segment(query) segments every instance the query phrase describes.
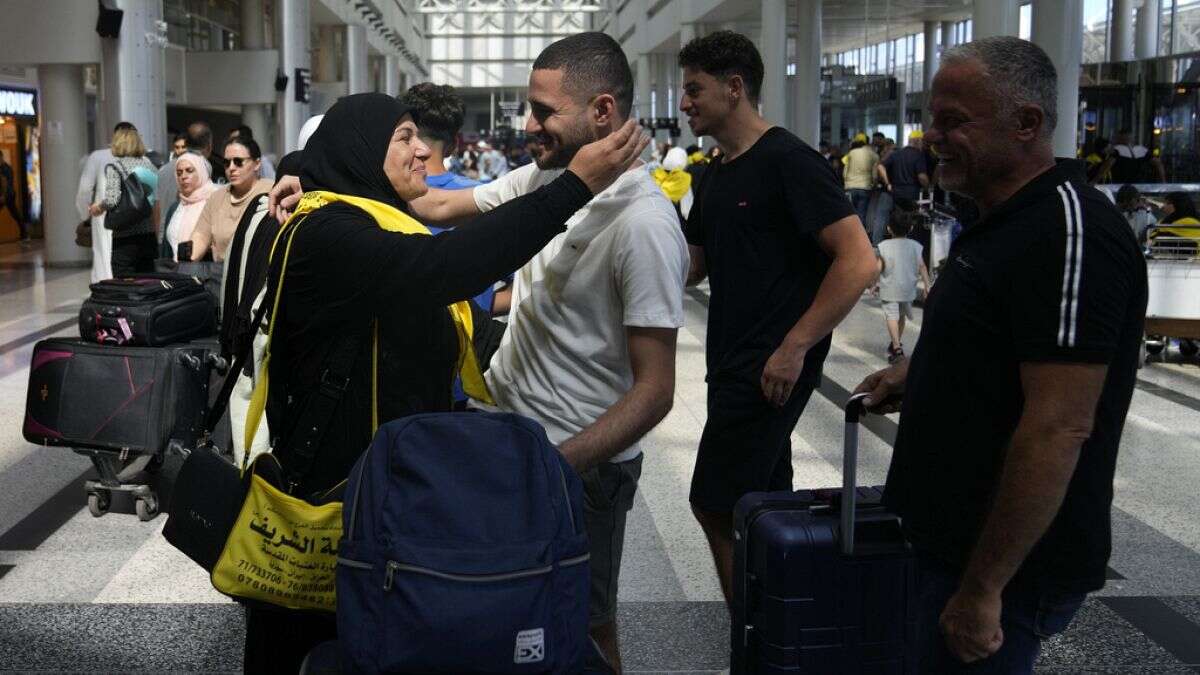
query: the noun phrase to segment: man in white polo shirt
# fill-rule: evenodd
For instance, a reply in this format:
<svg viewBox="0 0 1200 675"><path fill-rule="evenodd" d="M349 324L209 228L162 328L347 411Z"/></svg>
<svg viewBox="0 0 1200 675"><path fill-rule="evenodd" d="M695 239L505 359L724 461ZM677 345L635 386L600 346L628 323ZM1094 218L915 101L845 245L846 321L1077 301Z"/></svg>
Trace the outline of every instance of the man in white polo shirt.
<svg viewBox="0 0 1200 675"><path fill-rule="evenodd" d="M618 580L627 512L631 509L641 468L640 439L666 416L673 404L676 332L683 323L682 297L689 265L687 247L674 209L643 165L636 165L566 222L566 229L515 274L508 328L484 378L500 410L520 413L540 422L560 451L581 474L585 489L585 519L591 547L591 634L618 673L621 669L615 616ZM632 105L633 75L619 44L604 33L588 32L567 37L548 46L535 61L529 82L527 136L539 142L535 162L471 190L432 190L408 205L423 222L447 223L468 218L532 191L556 178L582 146L618 130L628 119ZM295 204L299 183L282 181L271 194L272 204Z"/></svg>
<svg viewBox="0 0 1200 675"><path fill-rule="evenodd" d="M610 663L620 671L615 615L618 578L627 512L632 506L641 467L639 440L667 414L673 402L676 331L683 323L682 299L689 263L686 244L673 208L642 164L631 169L569 220L565 231L515 274L509 326L485 376L499 409L523 414L543 423L549 437L584 478L587 523L592 555L591 632ZM602 33L581 33L548 46L534 63L529 89L530 117L525 131L542 145L535 162L469 192L434 190L411 205L424 220L442 221L477 214L532 191L556 178L581 146L620 128L630 114L633 83L629 65L618 43Z"/></svg>

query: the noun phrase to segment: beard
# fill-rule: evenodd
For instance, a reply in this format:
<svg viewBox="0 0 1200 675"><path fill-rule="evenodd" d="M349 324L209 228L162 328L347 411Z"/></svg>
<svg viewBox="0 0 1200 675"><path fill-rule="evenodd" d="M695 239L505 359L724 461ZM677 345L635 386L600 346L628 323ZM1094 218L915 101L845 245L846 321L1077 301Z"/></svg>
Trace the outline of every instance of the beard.
<svg viewBox="0 0 1200 675"><path fill-rule="evenodd" d="M595 140L586 116L580 115L569 128L557 137L544 133L537 135L540 146L540 150L534 160L538 168L543 170L552 169L566 168L580 149L585 145Z"/></svg>

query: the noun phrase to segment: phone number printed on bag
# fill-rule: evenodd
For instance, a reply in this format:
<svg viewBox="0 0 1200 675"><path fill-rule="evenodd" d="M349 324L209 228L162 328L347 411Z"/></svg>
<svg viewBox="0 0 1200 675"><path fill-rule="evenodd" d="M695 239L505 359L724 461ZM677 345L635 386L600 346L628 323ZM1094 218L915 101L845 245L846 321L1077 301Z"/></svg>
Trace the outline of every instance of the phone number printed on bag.
<svg viewBox="0 0 1200 675"><path fill-rule="evenodd" d="M213 574L213 583L218 590L235 597L259 600L291 608L334 610L336 602L336 556L341 533L340 502L335 508L311 507L304 513L291 512L292 500L262 499L251 490ZM319 518L312 518L313 508L321 512Z"/></svg>

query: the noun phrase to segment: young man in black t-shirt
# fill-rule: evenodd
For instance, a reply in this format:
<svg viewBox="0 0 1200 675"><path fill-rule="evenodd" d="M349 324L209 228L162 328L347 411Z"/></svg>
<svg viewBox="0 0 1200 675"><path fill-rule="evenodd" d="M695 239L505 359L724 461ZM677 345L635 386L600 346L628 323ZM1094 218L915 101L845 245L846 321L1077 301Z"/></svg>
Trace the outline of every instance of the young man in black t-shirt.
<svg viewBox="0 0 1200 675"><path fill-rule="evenodd" d="M713 136L723 151L703 173L685 231L691 255L690 285L710 277L711 291L707 337L708 418L702 436L690 493L693 510L710 543L725 596L729 600L732 571L732 511L739 498L752 491L792 489L790 434L820 378L823 362L830 348L830 333L852 308L875 273L875 257L862 226L827 161L797 137L762 118L755 110L764 72L761 58L752 42L740 34L722 31L689 42L679 54L684 77L680 107L695 134Z"/></svg>
<svg viewBox="0 0 1200 675"><path fill-rule="evenodd" d="M1109 200L1087 184L1081 162L1054 160L1051 141L1057 106L1055 68L1041 48L1013 37L998 37L968 43L945 53L931 90L933 122L925 137L939 156L942 186L975 199L982 215L954 243L946 265L927 301L922 330L911 361L869 376L858 389L869 392L868 407L902 392L902 412L885 494L887 504L899 515L920 562L920 672L1031 673L1042 639L1066 629L1087 593L1103 586L1111 547L1110 512L1118 446L1134 386L1147 297L1146 266L1127 223Z"/></svg>

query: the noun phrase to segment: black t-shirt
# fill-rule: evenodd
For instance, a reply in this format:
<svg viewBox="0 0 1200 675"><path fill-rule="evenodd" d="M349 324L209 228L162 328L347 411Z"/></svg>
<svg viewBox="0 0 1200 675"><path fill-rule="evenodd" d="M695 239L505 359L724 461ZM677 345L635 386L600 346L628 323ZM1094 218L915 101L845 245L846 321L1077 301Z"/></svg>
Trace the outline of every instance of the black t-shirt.
<svg viewBox="0 0 1200 675"><path fill-rule="evenodd" d="M311 473L301 486L301 495L328 488L342 480L371 439L371 342L368 331L373 317L378 319L379 339L378 397L380 423L415 413L450 411L452 389L459 352L458 338L446 305L473 296L478 288L517 269L564 229L564 222L592 197L585 184L571 172L566 173L533 193L497 207L466 226L436 236L410 235L385 231L364 211L338 202L317 210L299 227L290 252L272 345L268 415L272 435L282 435L316 387L334 349L345 335L357 335L360 345L348 385L318 446ZM285 447L275 451L286 468L291 460ZM274 289L278 280L271 278L269 288Z"/></svg>
<svg viewBox="0 0 1200 675"><path fill-rule="evenodd" d="M929 174L924 153L911 145L890 154L883 164L887 170L889 179L893 187L892 196L898 199L917 200L921 189L918 174Z"/></svg>
<svg viewBox="0 0 1200 675"><path fill-rule="evenodd" d="M689 244L703 247L711 288L707 338L708 382L717 382L726 378L757 383L767 360L811 304L831 262L816 240L817 231L854 213L829 164L816 151L782 127L772 127L745 153L729 162L710 162L700 181L685 230ZM831 342L828 336L808 351L800 380L817 382Z"/></svg>
<svg viewBox="0 0 1200 675"><path fill-rule="evenodd" d="M969 226L953 244L946 264L928 299L921 334L912 357L886 493L887 503L899 514L916 549L960 567L966 564L989 510L1007 449L1021 415L1024 398L1018 367L1024 362L1070 362L1108 365L1091 437L1085 441L1061 509L1018 573L1017 579L1073 593L1101 588L1111 547L1110 513L1117 448L1134 387L1147 298L1146 265L1127 223L1109 200L1087 184L1081 164L1065 161L1034 179L978 223Z"/></svg>

